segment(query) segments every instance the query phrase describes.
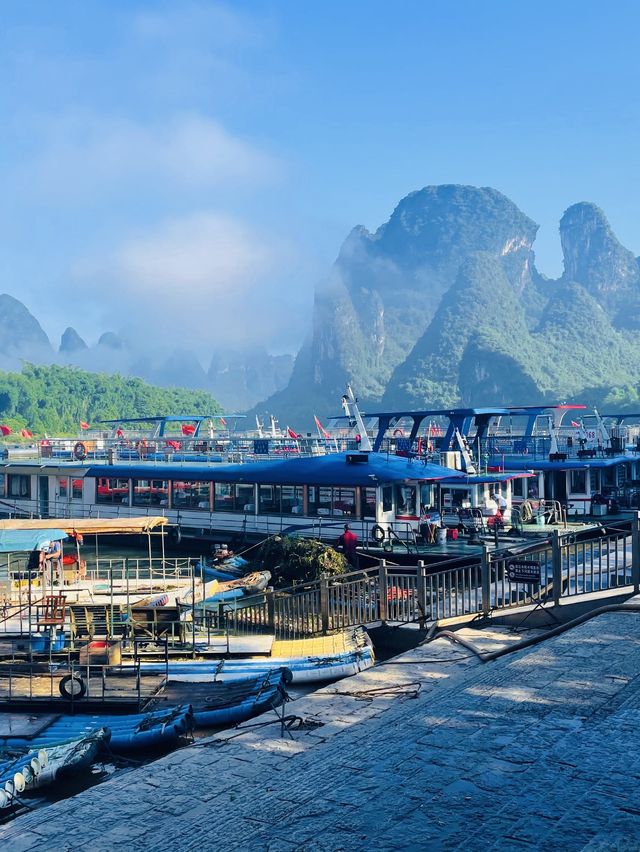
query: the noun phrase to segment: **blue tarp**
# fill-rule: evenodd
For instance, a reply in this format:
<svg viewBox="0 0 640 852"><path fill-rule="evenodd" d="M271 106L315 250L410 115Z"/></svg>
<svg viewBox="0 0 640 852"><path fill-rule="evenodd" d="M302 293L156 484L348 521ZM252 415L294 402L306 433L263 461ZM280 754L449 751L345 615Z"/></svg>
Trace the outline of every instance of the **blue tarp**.
<svg viewBox="0 0 640 852"><path fill-rule="evenodd" d="M120 465L103 465L90 467L86 475L91 477L128 478L151 480L211 481L223 483L241 483L254 484L340 486L349 487L399 483L412 481L425 482L448 478L461 474L451 469L438 465L391 455L372 453L339 453L308 458L253 462L244 464L227 465L221 464L198 465L188 464L154 464L144 463ZM366 461L351 463L349 457L366 456Z"/></svg>
<svg viewBox="0 0 640 852"><path fill-rule="evenodd" d="M10 530L0 530L0 553L29 552L42 549L52 541L65 540L68 534L62 530L58 529L24 530Z"/></svg>

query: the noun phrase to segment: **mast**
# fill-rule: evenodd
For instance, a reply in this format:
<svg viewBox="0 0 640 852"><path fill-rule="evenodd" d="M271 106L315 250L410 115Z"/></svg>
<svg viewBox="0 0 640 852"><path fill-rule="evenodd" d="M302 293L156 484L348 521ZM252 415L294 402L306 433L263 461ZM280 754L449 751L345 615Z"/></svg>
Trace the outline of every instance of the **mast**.
<svg viewBox="0 0 640 852"><path fill-rule="evenodd" d="M360 435L360 450L367 452L371 452L373 448L359 410L357 403L357 399L354 395L351 387L348 383L346 393L342 397L342 405L346 415L349 419L354 421Z"/></svg>

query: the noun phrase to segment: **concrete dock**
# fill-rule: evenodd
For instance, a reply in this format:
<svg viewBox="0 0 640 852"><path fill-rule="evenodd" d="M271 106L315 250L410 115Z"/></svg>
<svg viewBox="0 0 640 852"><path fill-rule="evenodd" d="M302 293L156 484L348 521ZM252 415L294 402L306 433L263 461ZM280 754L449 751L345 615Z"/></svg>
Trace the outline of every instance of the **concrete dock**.
<svg viewBox="0 0 640 852"><path fill-rule="evenodd" d="M276 720L275 713L180 750L155 762L121 774L72 798L37 810L0 829L0 844L11 851L69 849L110 850L119 845L139 849L312 850L411 849L448 850L638 850L640 841L640 612L622 611L601 615L556 637L485 664L466 648L442 637L358 675L287 704L285 711L306 721L301 728L282 735L280 724L255 725ZM467 628L459 633L484 651L520 641L522 637L499 628L479 630Z"/></svg>

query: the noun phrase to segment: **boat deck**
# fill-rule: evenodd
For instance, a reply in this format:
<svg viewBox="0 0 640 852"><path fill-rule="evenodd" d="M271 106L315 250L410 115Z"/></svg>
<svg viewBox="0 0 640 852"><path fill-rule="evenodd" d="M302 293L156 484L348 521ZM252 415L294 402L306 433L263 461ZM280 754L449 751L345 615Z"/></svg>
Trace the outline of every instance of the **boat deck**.
<svg viewBox="0 0 640 852"><path fill-rule="evenodd" d="M60 690L60 682L69 672L64 670L51 673L46 672L28 671L26 667L1 666L0 671L0 709L54 709L58 712L69 712L73 705L73 712L85 712L108 708L137 713L138 708L158 691L164 680L164 674L143 674L138 680L133 672L120 672L116 670L91 667L88 674L86 669L82 670L82 678L86 686L86 694L72 702L62 697Z"/></svg>

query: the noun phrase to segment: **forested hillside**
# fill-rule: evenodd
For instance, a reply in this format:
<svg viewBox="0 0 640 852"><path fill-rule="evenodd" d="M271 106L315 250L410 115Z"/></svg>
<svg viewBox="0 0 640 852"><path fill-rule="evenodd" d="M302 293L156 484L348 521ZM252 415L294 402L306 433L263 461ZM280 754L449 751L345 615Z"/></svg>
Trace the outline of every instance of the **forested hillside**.
<svg viewBox="0 0 640 852"><path fill-rule="evenodd" d="M26 428L37 434L77 433L80 421L93 424L102 419L164 414L202 414L219 413L221 408L211 395L203 391L195 391L176 388L161 388L149 385L137 378L91 373L68 367L25 365L20 373L0 372L0 421L15 430Z"/></svg>

